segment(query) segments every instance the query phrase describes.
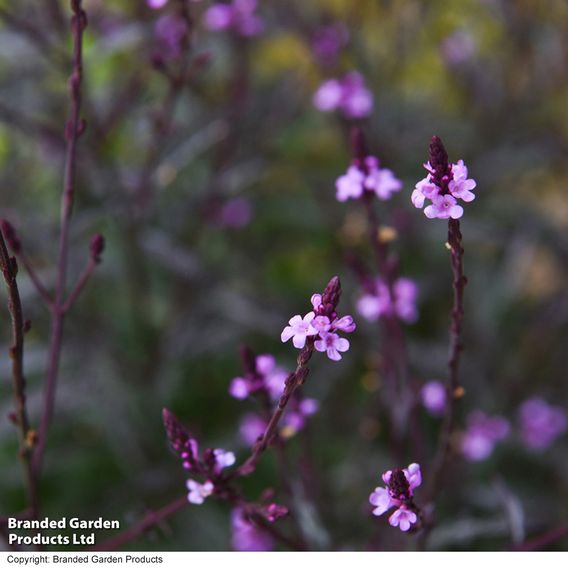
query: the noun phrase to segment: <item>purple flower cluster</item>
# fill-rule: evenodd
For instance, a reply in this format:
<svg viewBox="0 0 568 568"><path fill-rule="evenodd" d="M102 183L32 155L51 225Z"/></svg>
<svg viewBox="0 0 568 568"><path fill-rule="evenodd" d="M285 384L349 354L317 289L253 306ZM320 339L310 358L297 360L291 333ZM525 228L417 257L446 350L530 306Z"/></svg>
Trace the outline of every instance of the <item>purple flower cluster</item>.
<svg viewBox="0 0 568 568"><path fill-rule="evenodd" d="M363 76L359 72L353 71L343 76L341 79L330 79L323 82L313 96L313 103L316 108L323 112L328 112L339 110L346 119L359 119L367 117L371 114L373 107L373 96L370 90L366 86Z"/></svg>
<svg viewBox="0 0 568 568"><path fill-rule="evenodd" d="M424 214L431 219L435 218L444 219L452 218L457 219L463 217L463 209L456 200L460 199L465 202L471 202L476 198L472 191L476 186L476 181L468 177L468 170L462 159L451 165L449 173L444 176L443 184L439 184L434 180L435 172L429 162L423 165L428 172L427 176L417 183L411 197L412 202L416 208L424 208L425 198L433 202L424 209Z"/></svg>
<svg viewBox="0 0 568 568"><path fill-rule="evenodd" d="M220 476L223 469L234 465L236 459L233 453L220 448L215 449L209 448L204 450L202 456L199 455L199 449L197 440L191 437L175 416L169 410L163 409L163 420L168 438L173 449L181 460L184 468L192 473L205 479L203 483L199 482L194 479L188 479L186 484L188 491L188 501L193 504L202 504L206 498L213 494L215 490L215 482Z"/></svg>
<svg viewBox="0 0 568 568"><path fill-rule="evenodd" d="M361 316L372 323L382 317L396 317L405 322L412 323L417 320L418 314L416 304L418 293L418 288L415 282L407 278L401 277L394 282L391 296L389 288L385 281L381 278L377 278L374 282L374 289L361 296L357 303L357 309Z"/></svg>
<svg viewBox="0 0 568 568"><path fill-rule="evenodd" d="M323 64L330 65L335 62L342 48L346 45L349 38L349 31L343 23L336 23L323 26L317 29L312 40L312 49L314 54Z"/></svg>
<svg viewBox="0 0 568 568"><path fill-rule="evenodd" d="M568 416L565 410L556 406L550 405L540 398L532 398L525 401L521 406L518 414L520 426L520 435L522 440L526 446L533 450L543 450L550 446L557 438L568 430Z"/></svg>
<svg viewBox="0 0 568 568"><path fill-rule="evenodd" d="M509 422L504 418L499 416L491 417L478 410L471 413L467 419L466 428L461 440L461 451L465 458L471 461L481 461L489 457L493 451L497 443L508 436L510 429Z"/></svg>
<svg viewBox="0 0 568 568"><path fill-rule="evenodd" d="M255 357L255 371L246 373L244 377L239 376L232 380L229 388L229 392L234 398L243 400L254 394L265 391L273 401L277 401L284 389L284 383L289 373L277 365L274 356L268 354L264 354Z"/></svg>
<svg viewBox="0 0 568 568"><path fill-rule="evenodd" d="M251 37L261 34L264 28L264 21L255 13L257 8L257 0L232 0L232 3L216 3L209 7L206 11L203 18L204 26L211 31L225 31L229 30L242 37Z"/></svg>
<svg viewBox="0 0 568 568"><path fill-rule="evenodd" d="M289 373L277 365L273 356L269 354L255 356L247 349L243 354L247 371L244 375L235 378L230 382L229 393L236 399L243 400L252 396L259 396L265 406L278 401L283 393L287 377ZM279 433L282 438L290 438L303 429L308 418L317 412L319 405L317 400L309 398L303 399L295 397L289 401L286 413L282 419ZM255 413L247 413L241 420L239 431L242 439L248 445L253 445L264 432L268 424L268 420Z"/></svg>
<svg viewBox="0 0 568 568"><path fill-rule="evenodd" d="M424 208L426 198L432 202L424 210L424 214L429 218L450 219L460 219L463 214L463 209L456 200L460 199L465 202L471 202L476 198L472 191L476 186L475 180L468 178L468 170L462 159L453 164L449 164L447 153L440 138L434 135L429 146L429 160L424 166L428 173L426 177L417 183L410 199L416 208Z"/></svg>
<svg viewBox="0 0 568 568"><path fill-rule="evenodd" d="M401 531L405 532L418 522L418 509L413 501L414 489L422 484L422 479L420 467L417 463L413 463L404 469L387 470L381 477L386 487L376 487L369 497L369 501L374 508L372 514L379 517L392 508L397 507L389 518L389 524L394 527L398 526Z"/></svg>
<svg viewBox="0 0 568 568"><path fill-rule="evenodd" d="M304 347L308 338L313 339L315 349L320 352L325 352L331 360L337 361L342 359L341 353L347 351L350 345L348 340L339 336L336 332L340 331L346 333L353 332L357 327L351 315L338 318L334 310L329 311L329 305L323 302L322 294L313 294L311 298L313 309L304 316L296 315L291 318L281 334L281 341L285 342L291 339L294 346L300 350Z"/></svg>
<svg viewBox="0 0 568 568"><path fill-rule="evenodd" d="M164 61L170 61L179 57L182 53L184 40L188 32L186 21L177 14L173 13L168 13L161 16L156 22L154 28L154 34L156 41L156 53L155 57L159 57Z"/></svg>
<svg viewBox="0 0 568 568"><path fill-rule="evenodd" d="M280 423L279 435L284 439L288 439L292 437L302 430L307 425L307 419L315 414L319 409L319 402L311 398L300 399L294 398L288 404L286 413ZM239 431L241 438L246 445L252 446L265 432L268 422L257 414L252 412L244 415L240 422Z"/></svg>
<svg viewBox="0 0 568 568"><path fill-rule="evenodd" d="M234 551L248 552L252 552L256 551L261 552L274 550L274 540L271 535L256 526L247 516L241 508L232 509L231 518L232 547Z"/></svg>
<svg viewBox="0 0 568 568"><path fill-rule="evenodd" d="M349 167L346 173L338 178L336 182L336 197L338 201L343 202L351 198L358 199L362 197L365 191L375 193L378 198L382 200L387 200L391 198L392 194L400 190L402 186L402 182L396 178L392 170L379 167L379 160L374 156L367 156L362 161L356 160Z"/></svg>

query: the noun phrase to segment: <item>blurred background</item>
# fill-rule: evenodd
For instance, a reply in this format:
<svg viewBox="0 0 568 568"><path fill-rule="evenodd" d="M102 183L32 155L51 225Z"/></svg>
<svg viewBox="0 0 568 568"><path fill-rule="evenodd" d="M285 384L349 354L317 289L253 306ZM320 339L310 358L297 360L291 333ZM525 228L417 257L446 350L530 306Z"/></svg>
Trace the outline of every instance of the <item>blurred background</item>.
<svg viewBox="0 0 568 568"><path fill-rule="evenodd" d="M54 419L48 443L41 492L45 516L120 519L123 528L185 492L185 473L167 445L160 409L170 407L205 446L231 449L243 460L249 453L238 427L255 403L233 399L227 392L232 379L242 373L238 349L245 343L257 353L272 353L282 368L293 370L297 351L279 337L290 316L310 310L309 298L338 273L344 286L340 312L354 315L359 326L341 363L316 354L304 392L319 402L319 410L288 443L291 495L283 495L276 463L270 452L242 488L254 500L269 486L298 513L302 532L314 549L413 549L415 540L371 515L368 497L384 470L419 460L426 475L442 421L419 405L414 415L421 456L410 443L399 451L405 463L393 463L387 435L378 326L360 317L355 306L363 291L346 258L354 254L370 267L374 266L362 204L335 201L335 181L350 163L349 128L357 123L365 130L372 153L404 183L401 192L374 205L405 275L418 283L418 321L404 326L413 385L445 380L451 288L445 221L428 220L409 201L415 183L423 177L429 139L435 133L445 141L451 161L464 159L477 183L476 200L467 205L462 225L467 285L459 428L464 436L475 410L507 421L506 432L481 459L462 456L457 438L428 547L445 550L500 550L568 523L567 384L568 260L568 6L564 1L446 0L311 0L237 1L219 6L209 1L86 0L83 115L89 125L78 146L78 184L71 230L70 287L87 261L90 236L99 231L107 239L103 260L68 317ZM70 108L67 89L71 48L67 1L0 1L0 216L13 224L35 269L50 289L54 286L65 144L62 131ZM190 506L128 546L133 550L231 550L230 509L211 498L203 506ZM26 507L15 431L7 417L13 406L8 353L10 326L3 286L0 330L0 515L11 515ZM18 277L25 314L33 323L24 345L31 425L39 423L50 316L23 268ZM365 109L325 108L314 96L327 80L340 80L356 70ZM567 550L567 539L550 546Z"/></svg>

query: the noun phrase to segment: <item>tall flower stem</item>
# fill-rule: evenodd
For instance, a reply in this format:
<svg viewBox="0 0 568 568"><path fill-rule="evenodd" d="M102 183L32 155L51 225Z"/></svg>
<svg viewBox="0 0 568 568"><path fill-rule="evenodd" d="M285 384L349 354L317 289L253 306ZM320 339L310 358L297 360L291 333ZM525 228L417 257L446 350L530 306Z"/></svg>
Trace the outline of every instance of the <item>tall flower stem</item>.
<svg viewBox="0 0 568 568"><path fill-rule="evenodd" d="M73 0L70 5L73 12L71 23L73 42L72 72L69 82L69 88L71 100L71 113L65 129L65 136L67 144L64 177L64 186L61 204L61 222L55 293L51 310L52 314L46 378L42 414L38 435L38 445L34 455L34 471L37 478L41 474L48 430L51 422L55 400L56 386L60 363L65 312L64 308L66 283L68 263L69 231L76 185L77 155L77 142L85 127L84 122L80 119L81 103L81 91L83 71L82 49L83 35L87 22L86 15L81 6L81 0Z"/></svg>
<svg viewBox="0 0 568 568"><path fill-rule="evenodd" d="M32 454L35 441L35 432L31 429L26 404L26 384L23 361L25 325L20 297L16 278L17 272L16 260L9 255L2 233L0 231L0 268L6 285L8 297L8 308L11 316L12 332L12 344L9 351L12 367L12 375L13 389L16 417L16 423L20 433L20 449L19 453L23 463L25 473L30 511L33 517L37 516L38 504L37 479L32 468Z"/></svg>
<svg viewBox="0 0 568 568"><path fill-rule="evenodd" d="M250 457L240 466L236 472L237 475L245 476L253 473L261 456L266 450L277 433L277 428L280 421L284 414L287 404L291 399L295 391L305 380L309 372L307 365L314 351L314 339L308 338L305 346L300 352L297 359L297 366L294 372L291 373L286 380L284 391L280 398L276 409L272 415L263 434L257 441L253 447Z"/></svg>
<svg viewBox="0 0 568 568"><path fill-rule="evenodd" d="M451 265L453 277L453 305L451 314L449 351L448 356L448 378L446 386L447 406L438 446L432 466L426 491L426 500L431 503L437 495L450 449L452 435L455 427L456 402L460 395L459 374L460 355L463 349L462 336L462 325L464 313L463 302L464 289L467 282L463 269L463 259L464 251L461 244L462 240L459 220L450 219L448 225L448 245L451 255Z"/></svg>

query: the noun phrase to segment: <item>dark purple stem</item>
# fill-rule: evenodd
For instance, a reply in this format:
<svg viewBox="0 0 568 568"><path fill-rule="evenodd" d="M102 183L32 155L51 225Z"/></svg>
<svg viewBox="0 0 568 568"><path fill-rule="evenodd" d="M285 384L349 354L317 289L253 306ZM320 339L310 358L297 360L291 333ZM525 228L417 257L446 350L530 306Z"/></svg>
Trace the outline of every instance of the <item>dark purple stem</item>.
<svg viewBox="0 0 568 568"><path fill-rule="evenodd" d="M38 446L34 456L34 473L39 477L42 468L48 430L51 422L55 400L56 387L62 348L62 339L65 311L63 310L68 262L69 228L73 205L76 184L77 156L77 141L84 129L84 123L80 120L81 102L82 66L82 44L84 30L87 24L86 14L82 9L81 0L72 0L71 5L72 11L71 26L73 41L73 54L72 71L69 83L71 102L71 115L65 127L65 136L67 143L64 178L64 187L61 206L61 223L55 295L52 311L48 364L44 395L43 410L39 430Z"/></svg>
<svg viewBox="0 0 568 568"><path fill-rule="evenodd" d="M451 264L453 276L453 305L451 314L450 339L448 362L449 373L446 387L447 399L447 406L438 447L431 469L429 481L426 492L428 502L433 501L437 495L450 449L451 440L455 425L456 402L460 395L459 372L460 354L463 349L462 338L462 325L464 313L463 302L464 289L467 281L463 271L463 257L464 251L461 245L462 238L459 220L450 219L448 225L448 243L451 253Z"/></svg>
<svg viewBox="0 0 568 568"><path fill-rule="evenodd" d="M12 326L12 344L9 349L9 353L12 364L12 375L13 389L16 417L16 423L20 433L20 454L24 467L26 479L29 504L32 516L37 516L39 504L38 500L37 481L32 465L33 448L36 440L35 431L31 429L27 412L26 397L26 384L23 361L25 324L16 277L17 273L17 264L15 258L10 257L1 231L0 232L0 268L6 285L8 296L8 308L10 313Z"/></svg>
<svg viewBox="0 0 568 568"><path fill-rule="evenodd" d="M512 548L512 550L519 551L532 551L541 550L550 545L562 539L568 539L568 524L565 524L546 533L528 540L523 543Z"/></svg>

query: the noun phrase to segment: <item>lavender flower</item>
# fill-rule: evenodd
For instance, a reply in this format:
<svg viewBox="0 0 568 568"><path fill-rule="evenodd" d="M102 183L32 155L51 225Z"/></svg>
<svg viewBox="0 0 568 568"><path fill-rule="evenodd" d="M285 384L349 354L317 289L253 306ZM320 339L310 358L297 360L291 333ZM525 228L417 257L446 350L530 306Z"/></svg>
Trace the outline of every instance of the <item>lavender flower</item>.
<svg viewBox="0 0 568 568"><path fill-rule="evenodd" d="M471 461L481 461L487 459L492 453L497 442L502 440L509 434L510 426L507 420L499 416L491 417L480 411L474 411L468 417L466 430L463 434L461 442L461 449L465 458Z"/></svg>
<svg viewBox="0 0 568 568"><path fill-rule="evenodd" d="M356 71L352 71L343 76L341 79L331 79L323 82L313 96L313 103L316 108L323 112L328 112L339 110L346 119L359 119L367 117L371 114L373 107L373 95L365 85L364 77Z"/></svg>
<svg viewBox="0 0 568 568"><path fill-rule="evenodd" d="M242 37L252 37L262 33L264 26L263 20L255 14L257 6L257 0L232 0L231 4L216 3L209 7L204 14L204 24L206 28L212 31L225 31L229 30Z"/></svg>
<svg viewBox="0 0 568 568"><path fill-rule="evenodd" d="M429 218L450 219L460 219L463 215L463 208L458 203L458 198L465 202L470 202L475 199L475 195L472 191L476 186L476 181L468 177L468 170L462 159L454 164L448 165L446 152L439 138L433 137L430 147L430 155L434 157L424 166L428 173L426 177L417 183L411 197L411 201L416 208L424 208L426 198L433 202L424 209L424 214ZM437 163L432 163L435 157Z"/></svg>
<svg viewBox="0 0 568 568"><path fill-rule="evenodd" d="M247 373L245 377L237 377L232 380L229 389L229 393L235 398L242 400L247 398L251 395L263 391L267 392L269 396L272 400L277 400L280 396L284 388L284 384L288 374L285 370L278 366L273 356L269 354L260 355L255 358L255 371L252 373Z"/></svg>
<svg viewBox="0 0 568 568"><path fill-rule="evenodd" d="M391 526L398 526L401 531L405 532L418 522L419 510L413 500L415 488L421 485L422 481L420 466L415 462L404 469L387 470L382 476L386 487L377 487L369 497L369 501L374 507L372 514L379 517L395 506L397 508L388 519Z"/></svg>
<svg viewBox="0 0 568 568"><path fill-rule="evenodd" d="M147 5L151 8L156 10L161 8L165 6L168 2L168 0L146 0Z"/></svg>
<svg viewBox="0 0 568 568"><path fill-rule="evenodd" d="M252 446L265 431L267 424L265 420L256 414L252 413L247 413L242 418L239 425L239 433L241 438L247 446Z"/></svg>
<svg viewBox="0 0 568 568"><path fill-rule="evenodd" d="M550 405L540 398L530 398L523 403L520 408L518 413L518 417L520 424L520 431L521 439L527 447L533 450L543 450L550 446L557 438L568 430L568 416L565 410L557 406Z"/></svg>
<svg viewBox="0 0 568 568"><path fill-rule="evenodd" d="M425 384L424 384L421 390L421 400L423 405L429 413L435 416L442 416L446 407L446 389L442 383L438 381L431 381Z"/></svg>
<svg viewBox="0 0 568 568"><path fill-rule="evenodd" d="M338 201L343 202L351 198L358 199L362 197L365 191L374 192L379 199L384 200L390 199L393 193L399 191L402 186L402 182L395 177L393 172L389 169L379 167L379 160L374 156L367 156L362 161L357 158L344 175L339 177L336 182L336 197Z"/></svg>
<svg viewBox="0 0 568 568"><path fill-rule="evenodd" d="M326 352L330 360L339 361L342 357L340 352L346 352L349 348L349 341L339 336L335 331L342 331L348 334L356 329L356 324L351 316L337 317L334 306L324 301L322 294L312 294L311 301L314 310L309 312L304 317L297 315L289 320L289 325L284 328L281 335L282 342L287 342L291 337L295 347L300 349L304 347L308 338L314 341L314 346L317 351Z"/></svg>
<svg viewBox="0 0 568 568"><path fill-rule="evenodd" d="M349 32L343 23L337 23L320 27L315 33L312 42L312 49L316 57L324 64L328 65L333 63L336 59L340 51L346 44L349 37Z"/></svg>
<svg viewBox="0 0 568 568"><path fill-rule="evenodd" d="M375 287L372 293L366 293L357 301L357 310L364 318L371 322L377 321L380 317L396 317L405 322L412 323L416 321L418 317L416 304L418 293L418 288L415 282L407 278L401 277L394 282L393 287L393 298L385 281L381 278L377 278L374 283Z"/></svg>
<svg viewBox="0 0 568 568"><path fill-rule="evenodd" d="M183 46L183 42L188 32L186 21L177 14L173 13L168 13L161 16L155 24L154 33L157 45L156 52L156 57L160 58L164 61L174 60L182 54Z"/></svg>
<svg viewBox="0 0 568 568"><path fill-rule="evenodd" d="M231 514L232 548L236 551L269 551L274 549L274 540L267 532L262 530L255 525L247 518L244 512L241 508L234 508Z"/></svg>
<svg viewBox="0 0 568 568"><path fill-rule="evenodd" d="M198 505L203 504L206 498L212 494L214 490L214 485L212 481L207 481L203 484L198 483L192 479L188 479L186 484L188 491L188 501L193 504L197 504Z"/></svg>

